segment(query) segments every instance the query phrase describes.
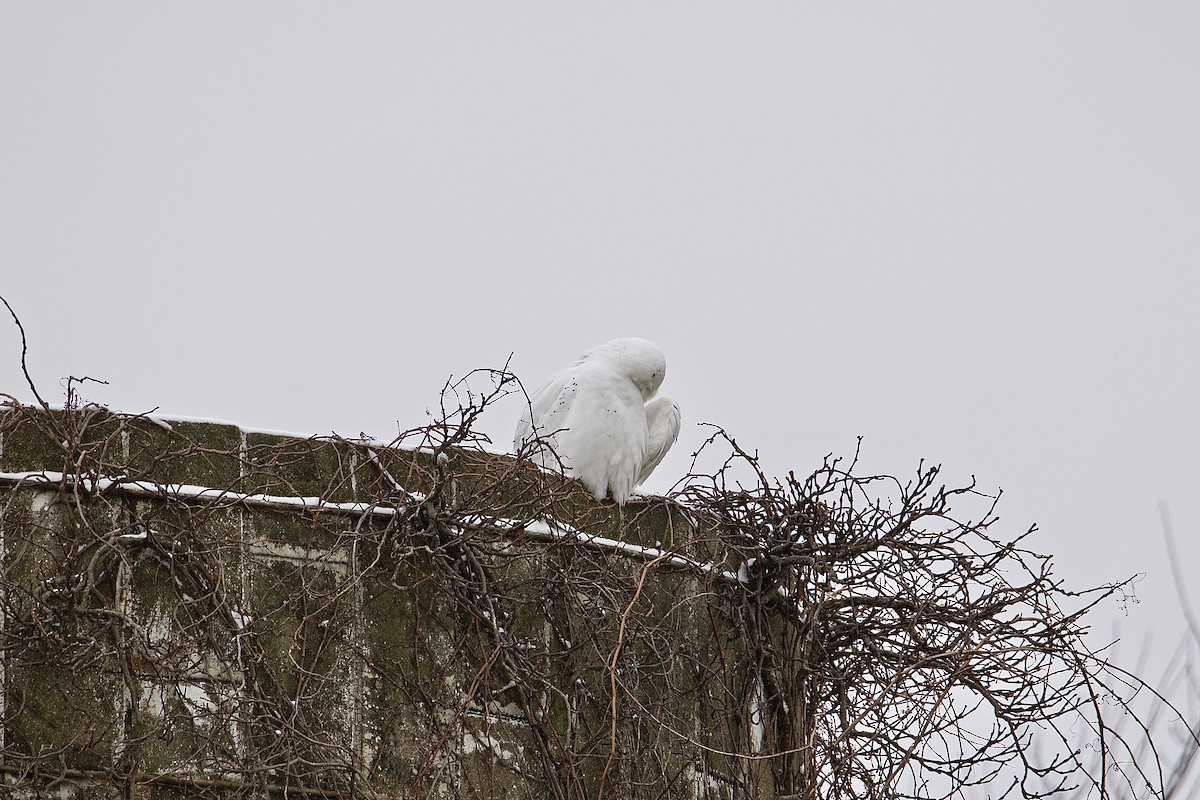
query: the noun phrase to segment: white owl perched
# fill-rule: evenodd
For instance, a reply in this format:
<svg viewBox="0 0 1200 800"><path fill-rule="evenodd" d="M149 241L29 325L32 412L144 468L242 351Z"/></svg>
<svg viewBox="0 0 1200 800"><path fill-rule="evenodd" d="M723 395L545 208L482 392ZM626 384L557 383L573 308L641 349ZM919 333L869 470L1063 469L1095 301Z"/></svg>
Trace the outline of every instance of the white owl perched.
<svg viewBox="0 0 1200 800"><path fill-rule="evenodd" d="M532 459L546 469L561 469L580 479L598 501L609 495L622 507L635 486L645 481L679 436L681 416L678 405L666 397L653 398L665 376L665 355L651 342L638 338L619 338L590 349L530 395L530 403L517 424L513 443L518 453L540 436L537 449L529 452Z"/></svg>

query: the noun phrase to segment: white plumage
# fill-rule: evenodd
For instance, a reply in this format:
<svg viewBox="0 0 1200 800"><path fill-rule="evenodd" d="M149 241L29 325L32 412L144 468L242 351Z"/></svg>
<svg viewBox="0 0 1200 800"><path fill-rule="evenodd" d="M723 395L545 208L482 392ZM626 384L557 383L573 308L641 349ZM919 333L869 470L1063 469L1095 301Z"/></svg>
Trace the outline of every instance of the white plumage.
<svg viewBox="0 0 1200 800"><path fill-rule="evenodd" d="M527 451L539 465L577 476L599 501L608 495L623 506L635 486L645 481L678 437L681 417L678 405L665 396L652 400L665 376L665 356L652 342L637 338L619 338L590 349L531 394L529 405L518 422L513 442L518 452Z"/></svg>

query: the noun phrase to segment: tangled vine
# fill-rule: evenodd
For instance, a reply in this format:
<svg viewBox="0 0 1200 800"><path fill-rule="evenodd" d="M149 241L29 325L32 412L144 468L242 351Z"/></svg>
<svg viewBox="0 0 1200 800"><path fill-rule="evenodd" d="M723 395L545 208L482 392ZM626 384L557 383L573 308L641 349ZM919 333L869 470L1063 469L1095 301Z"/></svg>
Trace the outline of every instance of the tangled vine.
<svg viewBox="0 0 1200 800"><path fill-rule="evenodd" d="M465 379L447 386L439 416L386 445L337 437L294 438L108 411L69 395L66 409L10 403L0 414L3 719L0 765L6 784L34 796L76 786L123 798L140 786L188 797L461 798L866 798L1039 797L1072 791L1124 798L1162 790L1159 766L1112 724L1136 683L1083 646L1086 611L1124 585L1076 593L1053 575L1050 559L1027 548L1032 531L1007 539L995 533L994 500L974 487L944 488L935 467L921 465L910 480L856 474L856 464L829 458L809 477L770 478L732 436L717 428L701 454L724 453L716 470L693 469L672 497L631 502L623 511L592 501L573 481L485 451L475 425L481 413L520 384L500 369L481 394ZM973 520L956 516L959 503L982 508Z"/></svg>

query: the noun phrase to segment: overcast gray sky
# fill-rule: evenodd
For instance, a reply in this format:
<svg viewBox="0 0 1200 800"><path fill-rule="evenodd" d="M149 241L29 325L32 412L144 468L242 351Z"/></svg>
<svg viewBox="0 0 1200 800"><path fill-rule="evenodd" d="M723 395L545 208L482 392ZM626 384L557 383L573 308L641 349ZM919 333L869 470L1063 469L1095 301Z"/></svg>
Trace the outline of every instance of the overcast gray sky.
<svg viewBox="0 0 1200 800"><path fill-rule="evenodd" d="M1159 661L1182 630L1161 536L1159 501L1168 503L1190 576L1200 573L1200 377L1200 6L1193 2L1115 3L694 4L120 3L3 3L0 22L0 289L22 317L30 338L30 367L44 394L61 401L64 375L105 378L86 395L117 409L224 418L252 427L384 437L422 423L447 376L505 362L535 385L583 350L618 335L653 339L669 357L665 389L683 406L684 434L648 487L662 491L682 474L711 421L759 449L768 470L810 472L827 452L850 454L862 435L865 470L911 474L920 458L943 463L947 479L1004 488L999 531L1015 535L1038 522L1035 549L1057 554L1060 573L1080 587L1144 573L1127 616L1113 603L1096 616L1101 629L1122 620L1131 654L1153 628ZM0 389L25 397L13 325L0 324ZM483 427L506 447L519 409L515 400L494 410Z"/></svg>

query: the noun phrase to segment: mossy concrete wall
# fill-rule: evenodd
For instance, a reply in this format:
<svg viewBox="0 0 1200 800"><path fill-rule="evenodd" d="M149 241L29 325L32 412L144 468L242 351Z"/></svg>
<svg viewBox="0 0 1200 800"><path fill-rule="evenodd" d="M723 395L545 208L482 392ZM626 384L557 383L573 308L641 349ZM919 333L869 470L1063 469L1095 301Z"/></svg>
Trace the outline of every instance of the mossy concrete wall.
<svg viewBox="0 0 1200 800"><path fill-rule="evenodd" d="M7 795L104 798L231 797L732 797L732 791L701 740L727 751L738 744L711 724L719 694L739 691L732 673L702 684L696 664L713 662L718 645L698 621L709 613L695 572L673 567L666 551L704 561L695 530L682 510L665 501L635 501L623 510L593 501L572 483L501 456L451 446L405 450L337 439L290 438L219 424L158 420L88 408L60 411L10 407L0 412L0 493L2 741L0 767Z"/></svg>

